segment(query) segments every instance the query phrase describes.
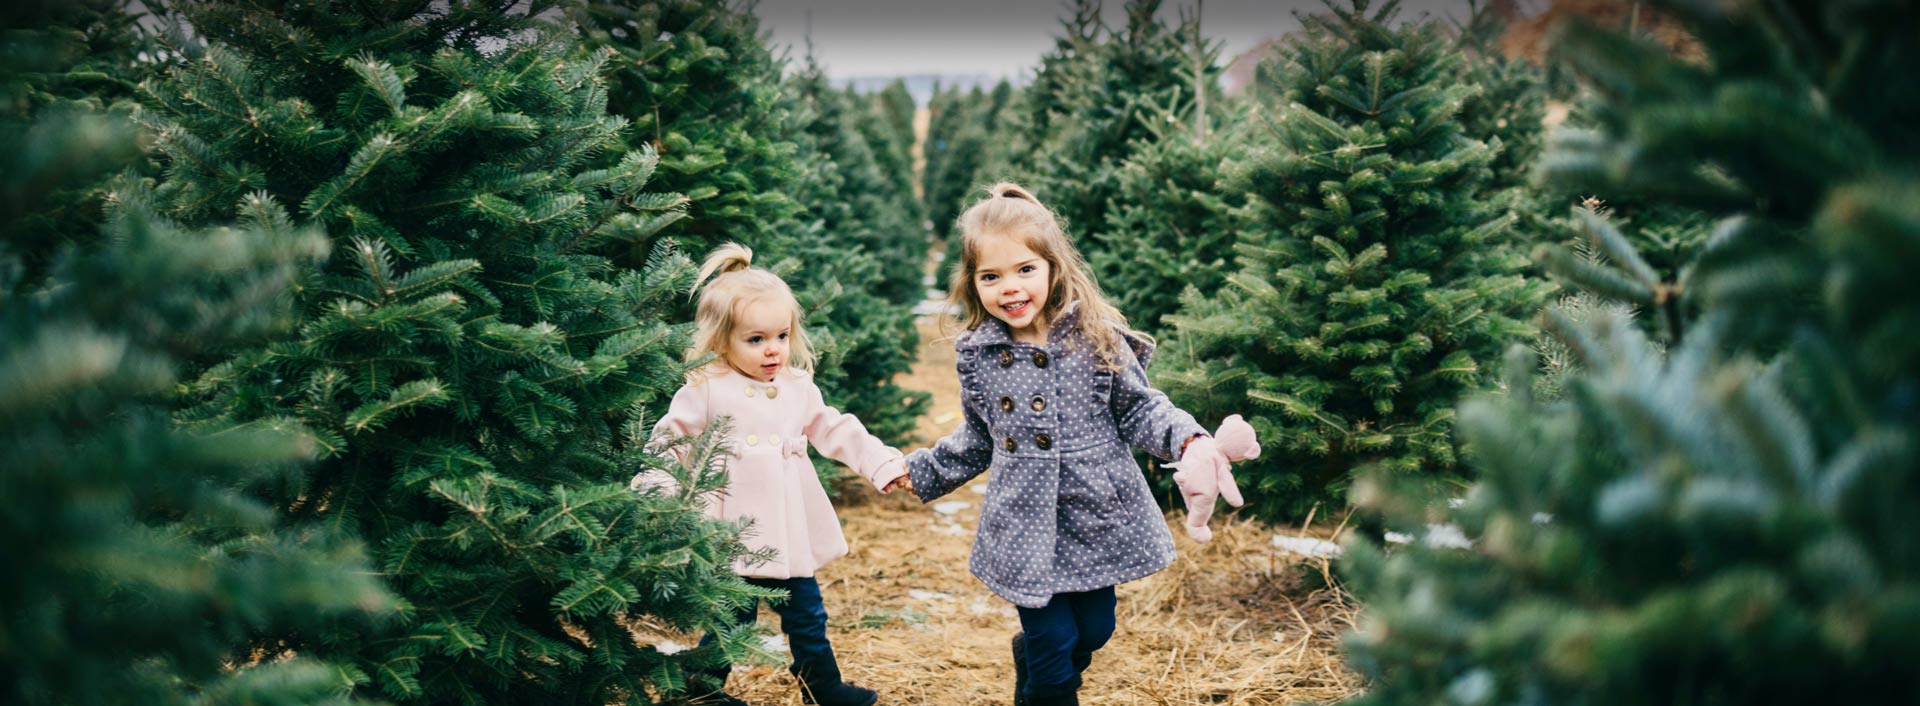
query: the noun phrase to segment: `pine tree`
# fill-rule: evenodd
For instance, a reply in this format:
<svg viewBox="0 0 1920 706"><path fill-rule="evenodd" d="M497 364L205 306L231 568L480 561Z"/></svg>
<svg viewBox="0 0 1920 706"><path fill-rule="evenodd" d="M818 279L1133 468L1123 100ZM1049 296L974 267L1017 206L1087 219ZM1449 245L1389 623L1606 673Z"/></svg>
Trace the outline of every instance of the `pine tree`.
<svg viewBox="0 0 1920 706"><path fill-rule="evenodd" d="M1395 2L1373 11L1365 1L1330 6L1332 15L1301 17L1306 27L1262 72L1276 107L1255 117L1275 139L1229 167L1233 186L1248 193L1240 241L1241 267L1217 293L1190 292L1178 313L1166 318L1176 329L1159 359L1173 364L1156 378L1176 401L1207 419L1243 412L1272 446L1241 473L1256 513L1269 517L1295 516L1343 490L1351 470L1371 463L1436 479L1451 472L1457 457L1449 434L1454 400L1483 383L1482 360L1527 327L1510 317L1535 305L1541 293L1516 274L1525 260L1506 244L1508 219L1487 207L1492 154L1485 144L1462 134L1456 115L1475 88L1459 82L1454 49L1434 21L1395 25Z"/></svg>
<svg viewBox="0 0 1920 706"><path fill-rule="evenodd" d="M1006 174L982 173L974 180L984 184L1009 176L1026 182L1060 217L1090 257L1105 246L1089 236L1101 228L1116 187L1117 166L1152 137L1147 127L1160 113L1193 102L1195 81L1190 72L1191 17L1172 27L1157 16L1162 0L1127 0L1124 25L1108 28L1101 20L1098 0L1076 1L1052 52L1044 56L1022 107L1024 122L1015 123L1013 139L1004 141L1003 163L990 160L990 166L1006 169ZM1203 69L1209 86L1218 69L1210 60Z"/></svg>
<svg viewBox="0 0 1920 706"><path fill-rule="evenodd" d="M1912 665L1920 653L1920 547L1912 509L1920 498L1920 288L1910 274L1920 265L1919 153L1910 127L1920 115L1920 50L1907 40L1920 25L1911 3L1884 1L1836 7L1823 3L1663 4L1702 44L1705 60L1681 58L1652 42L1592 28L1574 28L1559 40L1573 68L1599 91L1606 122L1551 142L1544 165L1550 177L1632 191L1650 200L1707 211L1720 218L1706 247L1673 280L1662 277L1609 222L1586 218L1606 261L1599 264L1550 248L1546 262L1563 281L1663 320L1656 341L1614 316L1584 326L1556 317L1551 326L1581 362L1558 401L1531 396L1524 350L1509 363L1507 391L1463 404L1459 427L1482 479L1454 510L1383 482L1359 495L1403 532L1443 519L1457 524L1473 546L1465 550L1410 546L1388 553L1361 539L1341 568L1373 619L1348 641L1349 661L1374 682L1362 703L1908 703L1920 693Z"/></svg>
<svg viewBox="0 0 1920 706"><path fill-rule="evenodd" d="M1160 319L1178 308L1181 293L1187 288L1212 292L1225 282L1237 231L1230 212L1244 203L1245 193L1220 187L1221 166L1249 143L1242 131L1216 133L1211 126L1216 123L1247 125L1244 114L1230 121L1213 86L1217 83L1219 44L1203 40L1197 18L1186 18L1180 25L1188 46L1188 57L1178 72L1192 90L1170 96L1173 102L1143 116L1144 136L1133 140L1131 154L1116 166L1103 222L1088 240L1097 243L1088 256L1102 286L1133 326L1158 336L1164 332Z"/></svg>
<svg viewBox="0 0 1920 706"><path fill-rule="evenodd" d="M859 417L872 433L887 439L906 439L913 431L914 421L930 402L930 394L902 390L891 381L911 368L916 340L910 304L919 300L920 267L925 251L924 233L911 219L909 208L891 199L895 192L873 159L872 149L850 122L857 120L844 94L830 87L820 69L810 63L794 80L795 114L801 116L805 129L799 136L805 177L795 195L806 206L804 230L797 229L779 246L797 262L789 275L810 315L816 342L824 353L815 376L827 391L827 402ZM829 480L845 477L837 463L816 463Z"/></svg>
<svg viewBox="0 0 1920 706"><path fill-rule="evenodd" d="M917 191L912 154L916 138L913 124L917 106L903 79L895 79L880 91L870 95L864 95L850 87L845 92L858 117L856 127L872 149L875 161L886 185L892 188L891 200L907 210L911 225L917 226L924 218L924 209ZM920 295L916 292L913 301L918 301Z"/></svg>
<svg viewBox="0 0 1920 706"><path fill-rule="evenodd" d="M811 145L798 89L782 76L782 64L760 40L757 20L746 7L700 0L674 0L639 5L598 0L569 0L561 7L588 49L616 55L608 75L608 112L632 119L628 140L651 140L662 156L655 187L687 195L687 219L666 225L651 238L635 242L618 262L636 266L663 239L699 253L730 240L755 249L755 263L785 275L809 313L807 323L820 350L819 380L827 402L860 417L879 436L899 443L911 431L917 396L899 389L891 380L911 365L914 338L910 325L898 324L912 304L884 301L835 303L846 297L863 298L882 287L884 271L866 246L874 235L855 229L847 232L829 231L816 213L826 195L796 199L832 158ZM836 476L838 466L822 463L822 471ZM909 261L920 261L917 248Z"/></svg>
<svg viewBox="0 0 1920 706"><path fill-rule="evenodd" d="M1015 99L1016 91L1007 81L1001 81L988 93L976 88L964 93L957 89L937 94L930 103L930 123L925 145L924 195L929 221L938 237L951 240L951 229L960 212L978 196L974 191L980 184L975 182L991 170L984 167L989 151L1004 143L1013 132L1002 127L1003 110Z"/></svg>
<svg viewBox="0 0 1920 706"><path fill-rule="evenodd" d="M77 0L73 2L35 1L9 4L0 11L0 31L5 31L7 74L0 102L8 122L0 133L0 154L21 156L23 168L35 170L36 179L18 181L22 189L4 204L8 217L0 228L24 271L15 283L38 284L63 244L92 241L99 233L104 193L112 171L131 167L139 148L123 109L141 72L140 52L152 43L137 28L141 16L124 0ZM119 151L79 160L52 148L79 137L98 137L94 149ZM91 129L67 131L63 125L66 121L91 123Z"/></svg>
<svg viewBox="0 0 1920 706"><path fill-rule="evenodd" d="M130 177L104 183L99 175L128 168L138 150L136 128L100 105L108 94L50 90L100 58L67 51L100 17L35 6L45 24L20 25L9 7L6 57L0 63L0 131L9 142L0 179L8 216L0 238L0 540L0 694L9 704L341 704L354 667L248 647L336 623L365 624L394 610L394 599L369 573L364 549L353 538L308 524L284 524L252 493L314 458L317 438L296 425L222 425L183 430L168 417L181 359L252 342L289 324L286 295L300 273L325 256L328 244L314 233L258 223L199 230L182 229L149 209L142 184ZM53 223L76 229L82 212L99 214L101 235L49 243L33 227ZM108 202L105 210L79 203L93 192Z"/></svg>
<svg viewBox="0 0 1920 706"><path fill-rule="evenodd" d="M1220 185L1221 167L1244 150L1248 138L1239 131L1223 132L1203 141L1183 122L1168 121L1157 128L1169 134L1157 136L1117 168L1116 183L1101 231L1094 236L1104 244L1089 257L1103 289L1133 326L1158 336L1168 331L1161 318L1178 310L1183 291L1209 292L1218 290L1232 270L1233 247L1239 230L1233 211L1244 204L1246 193Z"/></svg>
<svg viewBox="0 0 1920 706"><path fill-rule="evenodd" d="M193 222L241 217L278 227L325 227L335 253L296 299L301 324L293 335L224 357L192 382L193 418L212 423L306 424L323 459L304 475L287 475L270 490L283 516L355 533L376 548L379 569L406 603L402 629L379 636L342 628L307 633L291 649L355 665L363 691L407 703L646 703L652 691L679 691L688 667L726 662L745 654L746 633L734 633L717 647L670 656L634 642L628 627L636 615L688 630L725 625L732 606L764 594L731 574L740 528L700 518L696 493L714 490L720 475L697 460L680 496L635 495L627 478L661 458L644 448L648 410L660 410L682 380L686 327L670 324L695 269L685 253L657 244L643 266L628 270L608 260L679 220L686 197L654 189L657 157L650 149L626 150L608 168L589 168L628 126L606 112L605 52L584 54L537 22L548 8L538 4L523 16L491 3L396 3L181 3L172 8L209 42L164 79L143 86L168 173L157 191L165 208Z"/></svg>

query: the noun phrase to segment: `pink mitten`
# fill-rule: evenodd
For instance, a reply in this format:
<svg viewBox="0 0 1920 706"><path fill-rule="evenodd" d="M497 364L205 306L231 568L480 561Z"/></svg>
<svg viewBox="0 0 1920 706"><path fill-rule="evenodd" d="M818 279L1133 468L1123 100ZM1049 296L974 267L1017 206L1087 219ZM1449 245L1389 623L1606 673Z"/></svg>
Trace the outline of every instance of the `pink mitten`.
<svg viewBox="0 0 1920 706"><path fill-rule="evenodd" d="M1199 437L1188 444L1180 462L1171 465L1179 469L1173 477L1180 490L1188 512L1186 526L1189 535L1198 542L1209 542L1213 534L1207 524L1213 511L1215 498L1224 497L1231 506L1240 507L1244 502L1230 469L1230 461L1258 458L1259 448L1254 430L1240 415L1231 415L1225 419L1214 437Z"/></svg>

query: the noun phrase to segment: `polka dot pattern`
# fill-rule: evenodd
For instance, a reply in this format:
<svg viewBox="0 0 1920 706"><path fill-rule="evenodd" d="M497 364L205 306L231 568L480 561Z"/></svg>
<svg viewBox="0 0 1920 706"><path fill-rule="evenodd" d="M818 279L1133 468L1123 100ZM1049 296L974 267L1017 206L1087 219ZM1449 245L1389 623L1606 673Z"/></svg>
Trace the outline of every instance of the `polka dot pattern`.
<svg viewBox="0 0 1920 706"><path fill-rule="evenodd" d="M956 340L965 418L955 432L906 458L916 493L926 502L946 494L991 467L992 473L969 567L993 592L1022 607L1042 608L1053 594L1086 591L1144 577L1169 566L1174 556L1173 541L1129 445L1171 461L1180 441L1204 431L1193 418L1148 384L1145 371L1152 344L1128 336L1136 356L1122 371L1108 371L1100 365L1091 342L1077 330L1077 307L1070 306L1051 327L1045 347L1013 341L1004 323L993 319Z"/></svg>

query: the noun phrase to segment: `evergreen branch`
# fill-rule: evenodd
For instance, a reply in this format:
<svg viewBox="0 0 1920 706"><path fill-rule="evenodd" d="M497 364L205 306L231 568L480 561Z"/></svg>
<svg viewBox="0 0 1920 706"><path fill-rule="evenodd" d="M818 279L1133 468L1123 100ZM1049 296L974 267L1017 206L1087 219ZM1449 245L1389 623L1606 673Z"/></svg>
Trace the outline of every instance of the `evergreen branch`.
<svg viewBox="0 0 1920 706"><path fill-rule="evenodd" d="M438 380L429 379L409 382L393 390L386 400L364 404L349 414L345 421L345 426L354 431L364 431L382 426L389 415L407 410L417 406L430 406L446 402L451 397Z"/></svg>

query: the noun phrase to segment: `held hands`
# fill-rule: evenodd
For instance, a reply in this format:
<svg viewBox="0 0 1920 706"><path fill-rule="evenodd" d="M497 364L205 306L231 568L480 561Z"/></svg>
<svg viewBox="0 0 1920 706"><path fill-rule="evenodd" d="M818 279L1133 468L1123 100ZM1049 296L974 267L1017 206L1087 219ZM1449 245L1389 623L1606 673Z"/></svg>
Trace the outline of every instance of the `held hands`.
<svg viewBox="0 0 1920 706"><path fill-rule="evenodd" d="M1230 461L1256 459L1260 452L1254 429L1238 414L1225 418L1214 437L1196 437L1188 443L1179 463L1169 465L1179 468L1173 477L1180 490L1187 509L1186 529L1193 539L1203 543L1211 540L1213 534L1207 524L1213 512L1215 497L1224 497L1231 506L1238 507L1245 504L1230 470Z"/></svg>
<svg viewBox="0 0 1920 706"><path fill-rule="evenodd" d="M910 493L914 493L914 497L920 497L920 493L914 490L914 478L906 470L906 463L903 458L888 461L877 473L875 479L879 488L879 494L886 495L898 489L905 489ZM890 472L899 472L899 476L895 476L892 480L884 480Z"/></svg>

